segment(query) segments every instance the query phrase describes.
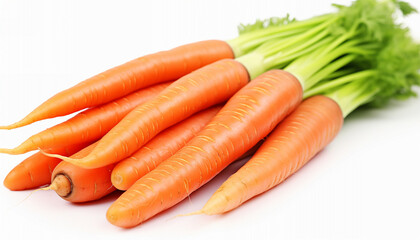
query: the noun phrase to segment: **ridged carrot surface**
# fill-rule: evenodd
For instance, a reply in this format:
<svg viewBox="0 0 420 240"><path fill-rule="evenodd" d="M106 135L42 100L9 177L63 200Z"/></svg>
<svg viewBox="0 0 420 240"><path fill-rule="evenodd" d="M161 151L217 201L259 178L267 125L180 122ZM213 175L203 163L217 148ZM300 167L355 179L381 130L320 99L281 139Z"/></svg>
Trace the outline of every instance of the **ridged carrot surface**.
<svg viewBox="0 0 420 240"><path fill-rule="evenodd" d="M234 174L226 180L205 205L199 213L210 214L221 214L236 208L249 199L270 189L279 184L306 164L309 160L329 143L337 134L341 128L343 123L343 116L340 108L334 100L324 96L315 96L306 100L271 133L252 158L241 168Z"/></svg>
<svg viewBox="0 0 420 240"><path fill-rule="evenodd" d="M137 225L164 210L171 207L181 201L194 191L211 179L232 162L242 155L264 137L287 115L299 104L302 98L302 89L298 80L288 73L280 70L273 70L259 76L235 94L205 128L196 135L190 142L171 157L163 162L155 169L140 179L131 187L108 209L107 218L112 224L122 227L132 227Z"/></svg>
<svg viewBox="0 0 420 240"><path fill-rule="evenodd" d="M240 89L249 82L249 77L246 68L240 63L234 60L228 59L224 59L208 65L187 75L179 79L169 86L153 99L137 107L126 116L110 131L100 140L96 148L86 157L79 159L63 157L55 155L50 156L58 157L75 165L86 168L96 168L108 165L122 160L130 156L141 147L163 130L187 118L197 112L219 103L226 101Z"/></svg>
<svg viewBox="0 0 420 240"><path fill-rule="evenodd" d="M118 163L113 170L111 177L112 182L115 187L120 190L127 190L136 181L147 173L154 169L163 161L171 156L180 149L202 129L217 113L221 108L221 106L216 106L200 112L167 129L160 133L130 157Z"/></svg>
<svg viewBox="0 0 420 240"><path fill-rule="evenodd" d="M173 80L183 76L195 70L218 60L228 58L234 58L231 47L226 42L218 40L208 40L185 45L169 50L148 55L138 58L94 76L74 86L55 95L43 103L21 120L13 124L6 126L0 126L0 129L11 129L24 126L40 120L66 115L83 109L100 105L122 97L142 88L159 83Z"/></svg>
<svg viewBox="0 0 420 240"><path fill-rule="evenodd" d="M4 180L4 185L9 189L14 191L25 190L34 188L42 186L51 183L51 176L54 169L61 161L60 159L50 157L46 156L40 152L37 152L24 160L11 170ZM61 147L49 149L45 150L48 152L57 152L68 157L88 145L88 143L65 147Z"/></svg>
<svg viewBox="0 0 420 240"><path fill-rule="evenodd" d="M66 121L34 135L29 138L16 148L12 149L0 149L0 153L17 154L22 154L39 148L44 149L52 147L65 146L95 141L104 135L122 119L126 115L137 106L151 99L173 82L168 82L155 85L138 91L127 96L103 105L86 110L78 114L72 118Z"/></svg>
<svg viewBox="0 0 420 240"><path fill-rule="evenodd" d="M50 189L56 191L59 196L68 201L73 202L85 202L99 199L114 191L116 187L113 187L110 179L112 170L115 165L111 165L94 169L87 169L81 168L63 161L57 165L52 174L51 179L51 184ZM97 143L94 143L73 155L73 157L83 157L90 153Z"/></svg>

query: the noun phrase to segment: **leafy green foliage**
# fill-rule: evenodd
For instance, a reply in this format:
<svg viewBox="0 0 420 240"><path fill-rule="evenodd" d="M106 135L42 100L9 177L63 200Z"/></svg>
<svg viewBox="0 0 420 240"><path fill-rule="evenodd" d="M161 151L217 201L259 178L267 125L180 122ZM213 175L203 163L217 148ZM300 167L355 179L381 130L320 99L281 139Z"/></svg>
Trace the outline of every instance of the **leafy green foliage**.
<svg viewBox="0 0 420 240"><path fill-rule="evenodd" d="M375 83L375 87L379 87L380 91L375 96L371 105L378 106L384 105L386 103L392 98L403 99L416 95L411 86L416 85L420 86L420 76L419 72L420 68L420 45L414 42L414 40L409 36L408 29L402 28L394 29L394 34L388 39L386 44L377 56L374 68L378 70L378 79Z"/></svg>
<svg viewBox="0 0 420 240"><path fill-rule="evenodd" d="M397 1L398 6L401 11L404 16L405 14L405 16L413 13L417 13L418 11L408 3L403 1Z"/></svg>
<svg viewBox="0 0 420 240"><path fill-rule="evenodd" d="M337 85L332 85L325 82L318 83L314 88L323 86L324 94L333 96L349 112L366 103L370 106L383 106L391 99L406 99L417 94L411 89L415 85L420 86L420 45L411 38L408 29L397 23L396 19L398 11L406 15L417 11L407 3L395 0L357 0L350 6L335 5L338 9L338 20L330 26L330 33L338 37L347 34L352 35L347 39L358 39L359 44L351 47L365 54L359 54L347 67L352 67L356 72L369 70L375 72L374 76L364 77ZM340 82L340 77L335 80L330 80ZM330 88L324 86L335 86Z"/></svg>
<svg viewBox="0 0 420 240"><path fill-rule="evenodd" d="M377 49L374 54L361 56L351 64L357 66L363 70L370 69L375 69L378 73L376 77L367 79L371 88L370 92L377 92L370 100L370 106L380 106L386 104L391 98L404 99L416 95L412 88L413 85L420 85L420 45L415 43L413 39L411 38L407 29L396 23L396 13L399 11L406 15L417 11L406 2L392 0L357 0L350 7L338 6L340 18L331 28L339 34L344 34L350 31L354 30L356 37L363 40L369 46L373 46Z"/></svg>
<svg viewBox="0 0 420 240"><path fill-rule="evenodd" d="M295 18L291 19L288 13L285 17L272 17L267 19L261 20L257 19L255 23L249 24L240 24L238 27L238 31L240 35L245 33L252 32L256 30L264 29L267 28L280 26L288 24L297 20L293 19Z"/></svg>
<svg viewBox="0 0 420 240"><path fill-rule="evenodd" d="M394 28L395 28L395 21L394 16L396 7L392 2L384 0L385 1L371 0L358 0L348 7L344 6L335 5L339 10L338 14L340 19L330 26L330 31L332 35L340 35L354 32L356 38L365 40L366 41L382 41L386 34Z"/></svg>

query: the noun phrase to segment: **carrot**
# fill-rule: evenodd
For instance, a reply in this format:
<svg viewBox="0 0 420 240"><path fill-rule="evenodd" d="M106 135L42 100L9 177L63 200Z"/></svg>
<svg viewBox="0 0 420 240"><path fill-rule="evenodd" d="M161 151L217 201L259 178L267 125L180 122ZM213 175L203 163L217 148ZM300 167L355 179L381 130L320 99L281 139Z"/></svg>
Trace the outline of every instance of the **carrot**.
<svg viewBox="0 0 420 240"><path fill-rule="evenodd" d="M69 158L56 155L50 155L84 168L93 168L105 166L122 160L130 156L138 149L163 130L179 122L197 112L215 104L225 101L248 82L264 72L295 60L310 51L315 57L320 55L322 59L314 64L302 64L304 69L297 67L293 65L289 72L298 77L303 89L308 88L320 80L317 74L319 70L336 59L356 50L364 54L369 51L364 49L360 41L350 41L351 37L357 35L350 34L343 37L330 33L330 25L340 21L339 15L333 17L327 16L311 29L295 36L290 36L280 42L276 39L262 44L255 50L234 60L224 59L208 65L182 77L149 102L134 109L100 140L99 144L87 157L80 159ZM352 60L356 56L346 56L336 62L329 72L322 74L328 75ZM315 75L316 79L311 78Z"/></svg>
<svg viewBox="0 0 420 240"><path fill-rule="evenodd" d="M97 106L122 97L139 89L159 83L176 79L204 66L221 59L239 57L246 54L269 40L282 39L287 39L295 35L306 31L328 20L332 16L326 15L316 17L303 21L290 20L288 16L281 18L274 17L266 21L258 21L254 24L239 26L239 36L233 39L225 41L215 40L202 41L181 46L170 50L144 56L133 60L92 77L70 88L55 95L43 103L21 120L8 126L0 126L0 129L11 129L21 127L43 119L66 115L90 107Z"/></svg>
<svg viewBox="0 0 420 240"><path fill-rule="evenodd" d="M126 190L136 181L147 173L157 167L160 163L168 158L180 149L204 127L216 114L221 108L221 106L216 106L196 114L181 122L163 131L146 144L130 157L118 163L112 171L111 180L115 187L120 190Z"/></svg>
<svg viewBox="0 0 420 240"><path fill-rule="evenodd" d="M87 157L80 159L51 155L85 168L94 168L108 165L125 159L163 130L184 119L196 112L218 103L226 100L248 81L268 70L288 64L285 69L299 80L303 90L309 89L338 70L360 57L371 57L376 53L375 49L383 44L379 36L384 34L394 23L390 13L383 21L387 24L378 23L373 11L379 4L371 4L371 9L367 8L362 4L356 4L346 8L340 8L339 12L330 16L327 20L307 31L281 41L275 40L264 43L253 51L235 60L226 59L215 62L182 77L149 102L136 108L100 140L99 144ZM376 29L368 29L369 35L364 25L353 19L359 14L372 14L366 16L367 26L374 26ZM333 29L348 30L345 34L337 34ZM392 10L385 5L381 5L387 8L387 14Z"/></svg>
<svg viewBox="0 0 420 240"><path fill-rule="evenodd" d="M231 47L226 42L217 40L208 40L185 45L172 49L168 51L164 51L138 58L94 76L74 86L55 95L43 103L21 120L8 126L0 126L0 129L11 129L21 127L43 119L52 118L69 114L83 109L100 105L122 97L139 89L159 83L174 80L194 70L220 59L229 58L234 58Z"/></svg>
<svg viewBox="0 0 420 240"><path fill-rule="evenodd" d="M232 210L251 198L268 190L279 184L306 164L311 158L328 144L337 134L341 128L343 123L343 115L339 106L336 102L329 98L324 96L315 96L306 100L273 131L254 155L243 167L225 181L205 205L198 213L202 213L210 215L215 214L220 214Z"/></svg>
<svg viewBox="0 0 420 240"><path fill-rule="evenodd" d="M85 169L78 167L66 162L62 161L56 168L53 173L51 181L50 189L54 190L64 200L71 202L85 202L97 200L107 195L116 190L112 185L110 178L112 170L115 165L111 165L95 169Z"/></svg>
<svg viewBox="0 0 420 240"><path fill-rule="evenodd" d="M9 189L13 191L24 190L39 187L43 185L50 184L51 177L53 169L62 161L60 159L48 157L41 153L42 152L37 152L23 161L10 171L4 180L4 185ZM64 155L69 156L78 151L88 144L79 144L77 145L73 145L66 147L59 147L45 150L48 152L57 152Z"/></svg>
<svg viewBox="0 0 420 240"><path fill-rule="evenodd" d="M96 168L105 166L122 160L130 156L141 147L163 130L179 122L197 112L219 103L226 101L236 92L248 83L249 79L248 73L246 69L240 62L229 59L224 59L206 66L179 79L169 86L154 98L144 104L138 106L128 114L110 131L101 139L91 153L85 157L79 159L52 154L46 154L58 158L84 168Z"/></svg>
<svg viewBox="0 0 420 240"><path fill-rule="evenodd" d="M122 227L132 227L141 223L156 214L176 204L207 182L233 161L238 158L264 137L288 114L298 105L302 97L302 89L299 81L287 72L279 70L272 70L258 77L236 93L204 129L185 146L150 172L141 178L122 195L107 211L107 218L112 224Z"/></svg>
<svg viewBox="0 0 420 240"><path fill-rule="evenodd" d="M111 165L95 169L85 169L78 167L66 162L60 162L53 171L51 178L51 185L47 188L55 191L62 199L72 202L85 202L99 199L114 191L115 189L112 185L110 178L114 165ZM72 156L79 157L87 155L96 146L95 142Z"/></svg>
<svg viewBox="0 0 420 240"><path fill-rule="evenodd" d="M382 106L392 99L406 99L414 94L411 86L420 85L420 45L413 40L404 28L399 25L391 26L386 27L386 32L382 33L383 40L382 44L375 54L368 59L359 59L352 62L353 66L363 66L363 68L352 73L327 81L321 82L305 93L305 96L313 96L305 101L271 133L265 142L253 157L224 183L222 185L198 213L213 214L220 214L236 208L249 199L274 187L299 169L330 142L337 134L341 127L345 117L362 105L377 106ZM384 16L381 21L387 20ZM388 14L391 19L393 14Z"/></svg>
<svg viewBox="0 0 420 240"><path fill-rule="evenodd" d="M137 106L149 100L160 92L165 88L170 85L171 82L159 84L140 90L120 99L111 102L106 104L83 111L72 118L66 121L41 132L30 137L17 147L13 149L0 149L0 153L16 154L20 154L40 148L44 149L53 147L64 146L95 141L97 140L105 134L113 127L128 113Z"/></svg>

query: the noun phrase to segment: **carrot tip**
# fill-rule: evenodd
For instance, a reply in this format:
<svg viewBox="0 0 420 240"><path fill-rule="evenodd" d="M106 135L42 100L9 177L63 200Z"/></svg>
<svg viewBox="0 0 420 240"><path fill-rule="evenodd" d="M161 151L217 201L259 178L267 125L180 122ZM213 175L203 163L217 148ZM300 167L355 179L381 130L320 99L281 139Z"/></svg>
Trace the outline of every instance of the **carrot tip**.
<svg viewBox="0 0 420 240"><path fill-rule="evenodd" d="M51 190L51 186L50 188L51 185L44 187L33 190L22 200L17 204L18 206L28 199L28 198L32 196L33 193L40 191L44 191Z"/></svg>
<svg viewBox="0 0 420 240"><path fill-rule="evenodd" d="M197 211L185 214L179 214L173 217L174 218L183 217L195 215L201 215L206 213L202 210L198 210L200 211Z"/></svg>
<svg viewBox="0 0 420 240"><path fill-rule="evenodd" d="M49 157L61 159L61 160L66 161L72 163L73 163L78 159L75 159L68 157L57 154L48 153L43 150L39 148L38 148L40 152L44 155Z"/></svg>
<svg viewBox="0 0 420 240"><path fill-rule="evenodd" d="M21 122L17 122L9 125L1 126L0 125L0 130L10 130L15 129L26 125L28 124L21 124Z"/></svg>
<svg viewBox="0 0 420 240"><path fill-rule="evenodd" d="M9 154L10 151L11 153L11 149L4 148L0 148L0 153L4 153Z"/></svg>
<svg viewBox="0 0 420 240"><path fill-rule="evenodd" d="M18 150L16 149L0 148L0 153L8 154L13 155L22 154L24 153L20 151L16 151Z"/></svg>

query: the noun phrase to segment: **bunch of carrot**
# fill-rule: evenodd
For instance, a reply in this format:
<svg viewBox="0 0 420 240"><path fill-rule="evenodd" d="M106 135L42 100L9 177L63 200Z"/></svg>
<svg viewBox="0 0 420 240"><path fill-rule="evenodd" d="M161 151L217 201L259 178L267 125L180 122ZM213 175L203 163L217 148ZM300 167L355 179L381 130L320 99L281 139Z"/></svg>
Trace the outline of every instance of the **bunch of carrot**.
<svg viewBox="0 0 420 240"><path fill-rule="evenodd" d="M50 98L19 122L0 128L11 129L24 126L40 120L64 115L86 109L67 121L34 135L14 149L0 149L3 153L20 154L39 149L40 151L22 162L8 174L4 182L5 186L12 190L30 189L49 184L44 190L55 190L59 196L68 201L81 202L96 200L117 189L127 191L108 209L107 218L112 224L123 227L133 227L181 201L214 177L235 160L257 152L241 169L227 180L198 213L219 214L232 210L247 200L275 186L300 168L331 141L341 128L344 117L362 105L385 104L389 99L413 96L412 85L420 85L420 46L413 41L404 27L396 22L395 13L409 14L415 11L410 5L399 1L357 0L350 6L337 6L338 11L301 21L284 18L275 18L240 27L241 33L237 38L229 41L210 40L186 45L167 51L141 57L95 76Z"/></svg>

